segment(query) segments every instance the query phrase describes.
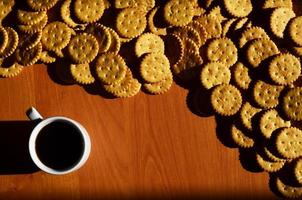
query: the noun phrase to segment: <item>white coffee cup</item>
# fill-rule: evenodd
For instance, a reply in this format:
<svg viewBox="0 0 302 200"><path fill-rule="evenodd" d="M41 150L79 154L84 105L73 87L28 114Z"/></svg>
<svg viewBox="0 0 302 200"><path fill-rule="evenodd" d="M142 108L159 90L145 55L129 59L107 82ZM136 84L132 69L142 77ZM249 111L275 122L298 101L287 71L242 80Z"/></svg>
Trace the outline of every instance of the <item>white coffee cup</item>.
<svg viewBox="0 0 302 200"><path fill-rule="evenodd" d="M31 107L27 112L27 115L31 121L32 120L39 122L32 131L30 136L29 143L29 152L32 159L36 166L41 169L41 170L50 174L59 175L66 174L74 171L78 169L85 164L90 154L91 146L90 138L85 128L79 123L71 119L65 117L57 116L44 119L35 108ZM58 122L63 123L67 123L75 128L82 137L83 149L80 151L82 152L77 162L76 162L71 166L64 169L60 169L60 170L52 168L43 163L39 157L37 152L36 145L37 138L41 132L42 129L51 124L51 123Z"/></svg>

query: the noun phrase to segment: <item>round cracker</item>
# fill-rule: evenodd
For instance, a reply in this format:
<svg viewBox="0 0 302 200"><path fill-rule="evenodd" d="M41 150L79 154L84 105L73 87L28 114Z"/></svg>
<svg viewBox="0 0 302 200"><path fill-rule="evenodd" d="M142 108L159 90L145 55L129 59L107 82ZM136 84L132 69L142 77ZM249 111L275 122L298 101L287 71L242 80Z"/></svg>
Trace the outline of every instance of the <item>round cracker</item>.
<svg viewBox="0 0 302 200"><path fill-rule="evenodd" d="M48 20L48 16L46 14L38 23L31 25L18 25L19 30L22 32L30 34L33 34L37 32L42 31L42 30L47 24Z"/></svg>
<svg viewBox="0 0 302 200"><path fill-rule="evenodd" d="M22 10L18 10L17 13L17 17L19 22L24 25L33 25L39 23L45 16L47 14L46 11L37 11L35 12Z"/></svg>
<svg viewBox="0 0 302 200"><path fill-rule="evenodd" d="M276 187L280 194L285 197L290 198L297 198L302 196L302 187L295 187L288 185L287 185L284 183L278 178L276 180Z"/></svg>
<svg viewBox="0 0 302 200"><path fill-rule="evenodd" d="M284 157L286 158L293 159L302 156L302 131L297 128L291 127L289 128L284 128L280 130L277 134L276 140L275 142L277 151Z"/></svg>
<svg viewBox="0 0 302 200"><path fill-rule="evenodd" d="M228 84L223 84L216 86L213 90L211 94L211 104L216 113L217 113L223 116L230 116L234 115L240 110L242 103L242 97L240 92L235 86Z"/></svg>
<svg viewBox="0 0 302 200"><path fill-rule="evenodd" d="M220 37L222 32L222 28L221 24L218 19L215 18L211 16L207 15L202 15L195 20L200 23L205 29L206 30L208 39L215 38L216 38Z"/></svg>
<svg viewBox="0 0 302 200"><path fill-rule="evenodd" d="M202 67L200 79L202 84L206 89L210 89L215 86L223 83L227 84L230 82L231 78L231 74L230 69L226 65L219 62L210 62L206 64Z"/></svg>
<svg viewBox="0 0 302 200"><path fill-rule="evenodd" d="M57 0L27 0L27 3L30 8L36 11L44 11L48 10L54 6L55 6L55 4L59 1Z"/></svg>
<svg viewBox="0 0 302 200"><path fill-rule="evenodd" d="M228 19L222 15L220 6L217 6L213 8L209 11L208 15L215 18L221 23L226 20Z"/></svg>
<svg viewBox="0 0 302 200"><path fill-rule="evenodd" d="M21 47L26 49L24 50L28 50L34 47L40 43L41 41L42 35L42 31L37 32L32 34L24 34L20 35L19 42L19 46L23 46Z"/></svg>
<svg viewBox="0 0 302 200"><path fill-rule="evenodd" d="M170 25L177 26L184 26L188 24L192 21L194 14L193 4L189 1L183 0L171 0L167 2L164 7L164 18Z"/></svg>
<svg viewBox="0 0 302 200"><path fill-rule="evenodd" d="M164 80L164 79L170 72L170 63L168 59L164 54L158 53L149 53L151 54L147 54L143 59L140 65L140 73L143 79L148 82L151 83L155 83Z"/></svg>
<svg viewBox="0 0 302 200"><path fill-rule="evenodd" d="M184 53L181 60L172 66L173 73L179 78L184 81L190 81L195 80L197 79L199 74L200 74L200 67L203 62L198 50L198 46L191 40L187 38L188 39L183 40L184 49Z"/></svg>
<svg viewBox="0 0 302 200"><path fill-rule="evenodd" d="M279 7L280 8L275 8L270 17L270 28L272 33L279 38L284 38L284 32L289 21L296 16L294 12L291 8Z"/></svg>
<svg viewBox="0 0 302 200"><path fill-rule="evenodd" d="M87 63L85 64L71 64L70 66L70 70L71 74L75 81L76 81L80 84L85 84L83 85L91 84L95 82L95 80L91 73L89 64Z"/></svg>
<svg viewBox="0 0 302 200"><path fill-rule="evenodd" d="M252 11L253 10L253 6L251 0L223 0L225 8L229 14L235 17L245 17L249 15Z"/></svg>
<svg viewBox="0 0 302 200"><path fill-rule="evenodd" d="M15 63L10 64L10 66L3 67L3 66L0 67L0 76L6 78L11 78L16 76L20 74L24 67L23 66L18 64L19 63L13 62ZM2 65L3 61L4 60L0 60L1 64Z"/></svg>
<svg viewBox="0 0 302 200"><path fill-rule="evenodd" d="M126 71L126 75L124 79L121 82L113 84L108 85L104 85L105 90L114 95L115 97L124 98L135 96L140 91L141 85L138 81L138 80L133 78L132 74L129 68L127 68Z"/></svg>
<svg viewBox="0 0 302 200"><path fill-rule="evenodd" d="M237 62L232 68L233 73L232 73L234 80L234 81L239 88L246 90L248 89L252 80L249 74L249 68L246 67L243 63L239 62Z"/></svg>
<svg viewBox="0 0 302 200"><path fill-rule="evenodd" d="M252 42L251 42L247 48L247 52L246 53L247 59L251 66L255 68L259 66L261 62L271 56L278 54L279 52L278 48L274 42L268 39L257 39Z"/></svg>
<svg viewBox="0 0 302 200"><path fill-rule="evenodd" d="M226 37L230 30L231 26L235 23L237 19L236 18L232 18L228 20L223 23L222 28L222 37Z"/></svg>
<svg viewBox="0 0 302 200"><path fill-rule="evenodd" d="M271 161L265 159L260 155L257 153L256 155L256 159L258 164L264 171L269 172L271 173L276 172L282 169L284 166L286 162L285 161L281 161L277 162Z"/></svg>
<svg viewBox="0 0 302 200"><path fill-rule="evenodd" d="M207 32L202 24L196 21L193 21L187 26L193 28L195 30L196 30L199 35L200 42L200 46L204 45L206 42L208 38L207 34L208 36Z"/></svg>
<svg viewBox="0 0 302 200"><path fill-rule="evenodd" d="M292 40L296 45L301 46L302 46L302 36L301 32L302 26L302 16L301 16L294 18L290 21L288 25L288 29L289 35Z"/></svg>
<svg viewBox="0 0 302 200"><path fill-rule="evenodd" d="M257 81L253 88L253 97L255 102L260 106L267 109L276 107L279 103L279 98L280 94L284 87L282 86L272 85L260 80L258 81Z"/></svg>
<svg viewBox="0 0 302 200"><path fill-rule="evenodd" d="M286 121L283 119L281 117L277 111L278 110L273 109L267 110L269 111L264 112L260 119L259 125L260 131L265 138L270 139L274 131L280 128L286 127L290 127L291 126L291 122L290 121Z"/></svg>
<svg viewBox="0 0 302 200"><path fill-rule="evenodd" d="M253 147L255 143L253 139L247 136L246 135L243 131L238 128L234 123L231 127L231 136L233 140L239 147L244 148L251 148Z"/></svg>
<svg viewBox="0 0 302 200"><path fill-rule="evenodd" d="M74 13L77 18L81 21L85 23L90 23L98 21L102 16L104 12L105 8L104 1L102 0L75 0L74 3Z"/></svg>
<svg viewBox="0 0 302 200"><path fill-rule="evenodd" d="M252 106L249 102L245 102L241 109L240 114L240 118L242 123L248 130L252 131L253 129L253 125L252 120L254 116L262 110L262 109Z"/></svg>
<svg viewBox="0 0 302 200"><path fill-rule="evenodd" d="M236 63L238 58L237 49L231 39L227 38L217 38L219 39L215 39L210 42L207 48L207 57L209 61L215 62L219 62L223 64L228 67L230 67Z"/></svg>
<svg viewBox="0 0 302 200"><path fill-rule="evenodd" d="M301 65L300 60L291 54L287 53L283 54L280 54L274 57L272 61L270 63L268 67L269 75L270 77L275 83L283 85L287 85L291 84L298 79L301 73Z"/></svg>
<svg viewBox="0 0 302 200"><path fill-rule="evenodd" d="M135 53L137 57L140 57L144 54L149 53L155 53L153 52L164 53L165 51L165 45L163 40L157 35L150 33L145 33L138 38L135 44Z"/></svg>
<svg viewBox="0 0 302 200"><path fill-rule="evenodd" d="M282 108L284 113L288 118L292 120L301 121L302 119L302 88L300 87L295 87L297 88L289 89L289 90L284 96L282 99Z"/></svg>
<svg viewBox="0 0 302 200"><path fill-rule="evenodd" d="M173 76L171 72L170 72L168 76L162 80L158 82L154 83L147 83L143 84L143 86L146 90L148 92L152 94L162 94L167 92L171 87L173 83Z"/></svg>
<svg viewBox="0 0 302 200"><path fill-rule="evenodd" d="M104 53L96 59L96 72L98 76L98 77L103 83L108 84L113 84L121 82L125 77L126 76L126 72L127 66L124 60L120 55L112 53Z"/></svg>
<svg viewBox="0 0 302 200"><path fill-rule="evenodd" d="M147 22L145 14L141 9L135 8L126 8L119 12L119 13L116 20L116 29L118 33L122 36L126 38L134 38L142 34L146 28L147 24Z"/></svg>
<svg viewBox="0 0 302 200"><path fill-rule="evenodd" d="M72 32L71 31L71 30L65 23L57 21L56 21L46 25L42 32L42 36L41 41L43 46L46 50L53 51L60 51L67 46L70 41Z"/></svg>
<svg viewBox="0 0 302 200"><path fill-rule="evenodd" d="M68 45L68 51L70 56L73 61L79 64L89 63L94 60L98 53L99 47L97 39L92 35L86 33L82 33L77 35L71 39L69 44Z"/></svg>
<svg viewBox="0 0 302 200"><path fill-rule="evenodd" d="M39 60L44 63L51 64L49 63L54 63L56 60L56 58L50 55L51 54L47 51L43 51L40 53L40 57Z"/></svg>
<svg viewBox="0 0 302 200"><path fill-rule="evenodd" d="M248 28L243 32L242 33L239 40L239 47L241 48L248 42L257 39L269 39L269 37L263 28L256 26L254 27Z"/></svg>

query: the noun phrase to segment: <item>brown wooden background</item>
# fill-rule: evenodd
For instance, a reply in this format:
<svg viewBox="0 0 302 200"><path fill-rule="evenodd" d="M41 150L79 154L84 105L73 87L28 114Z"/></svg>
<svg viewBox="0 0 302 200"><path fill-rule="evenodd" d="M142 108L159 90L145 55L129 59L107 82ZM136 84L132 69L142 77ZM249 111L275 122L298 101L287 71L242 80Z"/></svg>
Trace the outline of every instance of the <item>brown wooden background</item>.
<svg viewBox="0 0 302 200"><path fill-rule="evenodd" d="M147 95L143 93L128 99L108 99L96 94L90 94L80 86L74 85L60 85L50 78L52 69L43 65L36 65L26 68L18 77L10 79L0 79L0 98L1 102L0 115L0 174L0 199L18 199L23 198L50 199L97 199L131 199L141 197L153 199L185 199L194 198L199 199L209 197L216 198L227 197L231 198L242 197L246 199L253 199L265 196L275 198L268 185L268 173L253 173L244 169L240 163L238 149L227 147L221 143L216 134L216 125L214 117L200 117L192 113L188 107L186 101L188 91L174 84L172 89L166 94L157 96ZM77 120L85 126L89 132L92 140L92 152L87 164L77 171L68 175L60 176L49 175L40 171L32 173L27 153L26 139L33 125L27 119L25 112L30 106L34 106L45 116L63 115Z"/></svg>

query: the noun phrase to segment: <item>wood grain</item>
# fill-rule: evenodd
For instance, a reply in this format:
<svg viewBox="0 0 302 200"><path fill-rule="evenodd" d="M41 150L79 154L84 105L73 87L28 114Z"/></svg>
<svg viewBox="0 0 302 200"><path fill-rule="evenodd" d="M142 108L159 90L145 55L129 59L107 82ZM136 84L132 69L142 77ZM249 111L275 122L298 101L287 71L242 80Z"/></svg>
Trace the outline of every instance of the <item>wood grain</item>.
<svg viewBox="0 0 302 200"><path fill-rule="evenodd" d="M87 164L77 171L68 175L60 176L49 175L40 171L34 173L16 174L3 174L0 178L0 199L19 199L26 198L43 199L47 198L70 199L123 199L143 197L153 199L224 197L234 198L243 196L247 199L253 199L265 196L275 198L274 194L269 190L267 173L253 173L246 170L240 164L238 150L226 147L219 140L216 135L216 125L214 117L200 117L192 113L187 106L186 99L188 91L176 85L166 94L157 96L148 95L141 93L133 98L125 99L107 99L99 95L90 94L78 85L63 86L51 80L46 65L35 65L24 70L20 76L12 79L0 79L0 94L1 100L0 119L3 123L11 121L22 121L26 124L27 118L24 112L31 106L36 107L45 117L59 115L66 116L77 120L87 128L92 140L92 152ZM11 133L0 131L2 135ZM18 133L14 138L18 141ZM1 154L7 154L4 150Z"/></svg>

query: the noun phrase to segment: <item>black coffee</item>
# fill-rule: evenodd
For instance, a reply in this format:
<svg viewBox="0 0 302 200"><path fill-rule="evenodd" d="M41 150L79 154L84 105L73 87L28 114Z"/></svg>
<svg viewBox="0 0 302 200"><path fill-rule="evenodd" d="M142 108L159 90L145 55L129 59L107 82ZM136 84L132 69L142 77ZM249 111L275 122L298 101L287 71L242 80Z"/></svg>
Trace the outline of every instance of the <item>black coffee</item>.
<svg viewBox="0 0 302 200"><path fill-rule="evenodd" d="M36 141L36 151L39 158L43 164L53 169L58 170L63 170L71 167L77 163L82 155L83 154L84 146L83 138L78 129L70 123L61 121L57 121L52 123L44 127L39 134Z"/></svg>

